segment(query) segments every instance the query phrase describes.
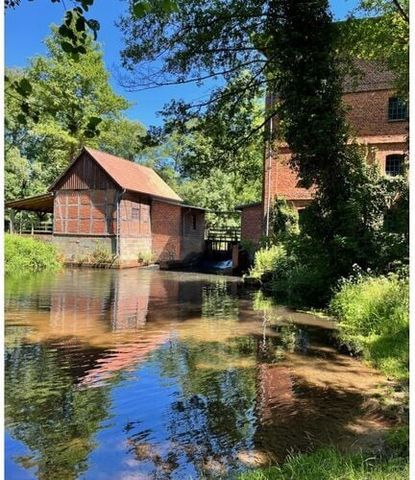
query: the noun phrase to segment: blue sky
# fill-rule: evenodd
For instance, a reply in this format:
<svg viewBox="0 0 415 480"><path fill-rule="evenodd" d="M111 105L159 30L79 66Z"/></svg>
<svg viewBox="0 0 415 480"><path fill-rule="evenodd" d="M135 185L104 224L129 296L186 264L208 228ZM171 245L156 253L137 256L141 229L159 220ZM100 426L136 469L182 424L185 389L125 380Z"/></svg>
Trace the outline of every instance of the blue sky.
<svg viewBox="0 0 415 480"><path fill-rule="evenodd" d="M5 20L5 57L7 66L25 66L29 58L35 55L45 53L43 39L48 36L50 30L49 26L54 23L59 24L64 14L64 8L62 3L53 3L49 0L22 0L22 4L14 10L7 10ZM114 90L128 99L135 104L127 113L129 118L140 121L147 126L160 124L161 120L157 115L157 111L161 110L164 104L173 98L195 99L207 94L209 90L209 85L198 87L190 85L164 87L144 92L128 92L122 88L113 76L111 80ZM97 19L101 25L99 40L103 47L105 63L110 72L114 72L119 64L119 55L122 45L122 34L114 24L127 6L127 0L95 0L95 4L90 11L89 17ZM340 19L345 17L357 4L357 0L331 0L332 9L336 18ZM71 0L67 0L68 7Z"/></svg>

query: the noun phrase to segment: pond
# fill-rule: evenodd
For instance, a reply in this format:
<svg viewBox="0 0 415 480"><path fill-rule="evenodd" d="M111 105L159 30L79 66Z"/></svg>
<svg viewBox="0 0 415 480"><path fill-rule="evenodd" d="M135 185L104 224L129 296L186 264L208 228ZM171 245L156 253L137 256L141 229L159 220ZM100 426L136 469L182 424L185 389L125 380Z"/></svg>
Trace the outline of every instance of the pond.
<svg viewBox="0 0 415 480"><path fill-rule="evenodd" d="M79 479L107 480L229 478L248 468L281 461L291 452L302 452L333 443L341 449L371 442L387 423L371 399L377 394L384 379L355 359L338 353L329 343L334 324L320 317L274 306L259 293L247 289L238 278L140 269L122 270L90 270L74 269L51 275L40 275L25 279L6 279L5 366L6 478L54 480Z"/></svg>

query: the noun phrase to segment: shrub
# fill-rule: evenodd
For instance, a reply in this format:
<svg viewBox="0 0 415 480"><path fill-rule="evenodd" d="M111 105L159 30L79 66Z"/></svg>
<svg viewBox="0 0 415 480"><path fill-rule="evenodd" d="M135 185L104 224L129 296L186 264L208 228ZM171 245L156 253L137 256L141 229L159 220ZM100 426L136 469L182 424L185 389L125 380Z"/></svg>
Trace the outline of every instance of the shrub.
<svg viewBox="0 0 415 480"><path fill-rule="evenodd" d="M144 265L148 265L152 263L153 256L151 251L147 251L141 252L141 250L138 254L138 261L139 263Z"/></svg>
<svg viewBox="0 0 415 480"><path fill-rule="evenodd" d="M114 256L108 247L102 242L96 241L95 247L91 254L87 258L87 262L98 265L101 264L109 264L113 262Z"/></svg>
<svg viewBox="0 0 415 480"><path fill-rule="evenodd" d="M374 277L367 275L359 275L342 281L330 304L330 310L338 318L340 330L339 337L342 342L361 354L387 375L399 380L407 380L409 371L409 284L408 279L400 278L394 273L387 276Z"/></svg>
<svg viewBox="0 0 415 480"><path fill-rule="evenodd" d="M276 270L279 263L285 261L287 253L284 245L280 243L280 244L273 245L259 249L255 254L254 261L254 265L249 274L252 278L262 279L263 276Z"/></svg>
<svg viewBox="0 0 415 480"><path fill-rule="evenodd" d="M21 274L44 271L56 271L60 269L63 263L54 245L44 242L36 240L30 237L26 237L10 234L5 234L5 274Z"/></svg>

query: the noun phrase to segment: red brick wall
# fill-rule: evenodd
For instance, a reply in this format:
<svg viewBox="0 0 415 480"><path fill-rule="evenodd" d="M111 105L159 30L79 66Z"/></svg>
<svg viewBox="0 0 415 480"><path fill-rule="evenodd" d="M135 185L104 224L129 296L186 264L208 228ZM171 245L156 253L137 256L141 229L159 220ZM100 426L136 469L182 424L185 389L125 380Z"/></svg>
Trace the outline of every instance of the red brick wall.
<svg viewBox="0 0 415 480"><path fill-rule="evenodd" d="M390 90L378 90L374 91L347 93L342 96L347 109L347 118L358 143L368 145L372 151L372 157L384 173L386 156L390 154L404 154L407 149L405 138L408 132L408 121L388 121L388 99L395 94ZM272 203L274 196L281 196L293 201L294 206L301 207L311 199L313 190L308 190L298 187L297 175L291 170L288 164L290 153L285 145L274 149L271 163L268 157L264 161L264 177L263 194L264 216L266 212L268 200Z"/></svg>
<svg viewBox="0 0 415 480"><path fill-rule="evenodd" d="M116 227L116 205L115 190L61 190L56 192L54 202L54 233L59 234L108 235L115 235Z"/></svg>
<svg viewBox="0 0 415 480"><path fill-rule="evenodd" d="M183 260L188 256L194 253L201 253L204 248L204 213L199 210L189 210L189 208L184 206L168 204L163 202L153 201L151 209L152 249L154 261L174 261ZM196 229L191 228L193 227L192 215L196 215Z"/></svg>
<svg viewBox="0 0 415 480"><path fill-rule="evenodd" d="M155 261L167 261L180 259L182 225L181 206L154 201L152 204L151 211L152 246L153 257Z"/></svg>
<svg viewBox="0 0 415 480"><path fill-rule="evenodd" d="M123 237L147 237L151 236L150 205L149 198L142 195L130 193L124 193L120 202L120 218L121 222L120 235Z"/></svg>
<svg viewBox="0 0 415 480"><path fill-rule="evenodd" d="M388 110L389 98L395 96L392 90L377 90L379 91L358 92L343 94L343 100L347 109L347 118L350 125L352 126L354 134L359 137L363 136L398 135L404 135L408 133L408 121L388 121Z"/></svg>
<svg viewBox="0 0 415 480"><path fill-rule="evenodd" d="M241 238L244 240L250 241L256 244L258 243L262 234L262 227L263 213L261 203L256 205L248 206L242 209L241 220Z"/></svg>

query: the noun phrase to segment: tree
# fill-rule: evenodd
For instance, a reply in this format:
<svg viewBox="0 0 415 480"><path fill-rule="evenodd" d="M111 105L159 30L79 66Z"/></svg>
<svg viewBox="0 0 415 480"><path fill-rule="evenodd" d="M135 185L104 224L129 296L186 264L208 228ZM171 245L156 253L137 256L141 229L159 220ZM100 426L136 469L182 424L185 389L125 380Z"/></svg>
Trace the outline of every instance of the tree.
<svg viewBox="0 0 415 480"><path fill-rule="evenodd" d="M396 86L399 94L403 99L408 99L409 93L409 0L361 0L356 16L351 18L345 25L344 38L345 44L353 56L360 58L369 58L384 62L397 76ZM358 18L363 14L365 18Z"/></svg>
<svg viewBox="0 0 415 480"><path fill-rule="evenodd" d="M131 159L135 157L141 147L141 138L146 132L141 124L124 118L123 113L130 105L126 99L114 93L109 83L109 75L104 64L100 47L90 38L86 45L88 50L81 58L75 60L66 55L58 45L56 27L52 34L46 41L49 55L34 57L27 68L16 71L8 71L9 78L28 79L32 90L26 101L35 108L39 116L36 123L29 117L24 125L20 120L19 99L12 93L6 96L6 157L9 147L17 148L22 156L28 159L30 167L30 182L26 194L36 193L45 189L62 171L85 144Z"/></svg>

